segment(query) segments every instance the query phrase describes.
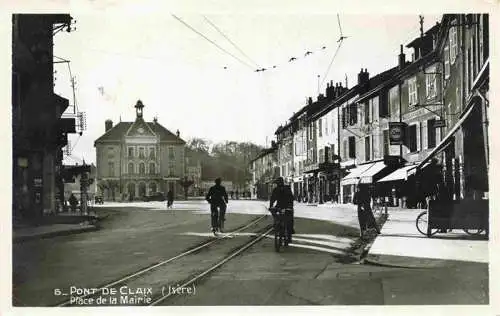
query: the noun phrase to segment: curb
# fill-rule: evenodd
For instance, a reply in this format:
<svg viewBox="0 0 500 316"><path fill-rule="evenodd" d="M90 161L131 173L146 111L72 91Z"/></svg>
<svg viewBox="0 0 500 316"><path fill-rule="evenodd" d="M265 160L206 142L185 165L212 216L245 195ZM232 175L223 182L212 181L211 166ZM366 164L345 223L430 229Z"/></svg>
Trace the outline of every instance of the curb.
<svg viewBox="0 0 500 316"><path fill-rule="evenodd" d="M51 238L53 237L64 236L82 233L87 232L95 231L99 230L99 227L94 225L90 225L92 226L87 226L80 228L50 232L32 235L13 237L13 243L19 243L32 240L41 239Z"/></svg>
<svg viewBox="0 0 500 316"><path fill-rule="evenodd" d="M398 257L396 256L370 254L363 260L365 264L369 264L379 266L394 267L398 268L421 269L429 269L455 265L460 261L450 260L412 257ZM396 263L384 262L384 259L377 259L380 257L385 257L392 262L396 262L400 261L402 263ZM404 261L411 261L405 264ZM394 258L391 260L390 258Z"/></svg>

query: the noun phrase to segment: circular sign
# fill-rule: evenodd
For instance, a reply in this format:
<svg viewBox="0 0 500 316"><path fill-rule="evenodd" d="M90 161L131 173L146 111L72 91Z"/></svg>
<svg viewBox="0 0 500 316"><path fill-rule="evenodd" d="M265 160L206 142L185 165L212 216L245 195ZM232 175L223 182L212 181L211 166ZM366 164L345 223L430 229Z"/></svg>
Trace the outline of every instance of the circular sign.
<svg viewBox="0 0 500 316"><path fill-rule="evenodd" d="M138 127L138 131L140 134L144 133L144 130L141 126L139 129Z"/></svg>
<svg viewBox="0 0 500 316"><path fill-rule="evenodd" d="M402 137L402 129L398 126L392 126L390 130L390 136L392 140L396 141L401 139Z"/></svg>

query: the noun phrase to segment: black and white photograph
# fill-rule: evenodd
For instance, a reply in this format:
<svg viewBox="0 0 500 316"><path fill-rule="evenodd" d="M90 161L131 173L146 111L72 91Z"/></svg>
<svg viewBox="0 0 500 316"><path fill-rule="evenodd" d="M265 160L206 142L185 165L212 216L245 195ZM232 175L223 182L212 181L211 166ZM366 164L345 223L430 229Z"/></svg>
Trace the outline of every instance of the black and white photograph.
<svg viewBox="0 0 500 316"><path fill-rule="evenodd" d="M114 311L113 307L283 307L296 308L319 307L425 307L473 306L479 315L494 315L491 240L496 235L491 216L493 189L490 163L493 159L490 64L496 33L493 11L499 7L486 1L477 9L398 11L343 10L332 4L324 12L311 2L303 12L274 5L270 10L248 4L241 10L211 9L208 4L188 9L154 2L88 0L77 7L65 5L40 11L12 10L4 21L12 45L6 48L10 82L2 82L11 101L6 130L11 151L5 161L5 225L12 234L6 238L9 251L4 282L9 283L8 306L15 311L27 307L51 307L69 314L72 309Z"/></svg>

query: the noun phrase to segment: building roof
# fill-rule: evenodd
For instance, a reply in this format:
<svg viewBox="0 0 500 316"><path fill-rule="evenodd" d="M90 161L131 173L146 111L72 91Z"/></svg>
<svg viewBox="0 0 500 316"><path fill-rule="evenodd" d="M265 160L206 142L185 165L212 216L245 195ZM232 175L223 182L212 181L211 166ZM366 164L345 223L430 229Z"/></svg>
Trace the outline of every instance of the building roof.
<svg viewBox="0 0 500 316"><path fill-rule="evenodd" d="M120 142L130 128L134 122L119 122L104 134L98 138L95 142L95 144L102 142L115 141ZM186 142L179 137L178 137L163 126L157 122L145 122L153 131L159 138L161 142L168 142L181 145L184 145Z"/></svg>
<svg viewBox="0 0 500 316"><path fill-rule="evenodd" d="M276 151L278 149L276 148L270 147L272 148L267 148L262 150L256 157L250 160L250 164L255 161L263 157Z"/></svg>

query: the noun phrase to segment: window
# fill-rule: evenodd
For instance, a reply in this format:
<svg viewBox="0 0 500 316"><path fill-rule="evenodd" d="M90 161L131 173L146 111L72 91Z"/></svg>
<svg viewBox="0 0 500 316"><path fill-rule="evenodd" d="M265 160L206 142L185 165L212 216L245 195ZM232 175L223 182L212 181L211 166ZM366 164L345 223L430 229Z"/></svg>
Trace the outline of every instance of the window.
<svg viewBox="0 0 500 316"><path fill-rule="evenodd" d="M436 134L435 119L432 119L427 121L427 132L428 148L434 148L436 145Z"/></svg>
<svg viewBox="0 0 500 316"><path fill-rule="evenodd" d="M389 145L390 147L389 131L388 129L383 131L383 155L385 156L390 154Z"/></svg>
<svg viewBox="0 0 500 316"><path fill-rule="evenodd" d="M116 176L115 175L115 167L114 162L109 162L108 165L109 176L112 177Z"/></svg>
<svg viewBox="0 0 500 316"><path fill-rule="evenodd" d="M358 104L354 103L348 106L349 118L349 125L353 125L357 124L357 105Z"/></svg>
<svg viewBox="0 0 500 316"><path fill-rule="evenodd" d="M451 27L449 31L450 51L450 58L451 64L454 64L458 53L457 44L457 27L453 26L455 27Z"/></svg>
<svg viewBox="0 0 500 316"><path fill-rule="evenodd" d="M169 164L169 175L174 175L175 173L175 165L171 164L170 166Z"/></svg>
<svg viewBox="0 0 500 316"><path fill-rule="evenodd" d="M139 158L144 159L145 155L145 152L143 147L140 147L139 150Z"/></svg>
<svg viewBox="0 0 500 316"><path fill-rule="evenodd" d="M328 117L327 118L326 116L324 125L325 129L325 135L328 136Z"/></svg>
<svg viewBox="0 0 500 316"><path fill-rule="evenodd" d="M437 85L436 66L431 66L433 67L429 67L426 71L426 92L427 98L432 98L436 96L437 92Z"/></svg>
<svg viewBox="0 0 500 316"><path fill-rule="evenodd" d="M128 157L130 158L134 157L134 147L128 147Z"/></svg>
<svg viewBox="0 0 500 316"><path fill-rule="evenodd" d="M155 165L154 163L150 163L149 166L149 173L151 174L155 174Z"/></svg>
<svg viewBox="0 0 500 316"><path fill-rule="evenodd" d="M396 118L397 117L399 117L399 92L398 94L399 87L397 86L393 87L389 90L389 104L391 115Z"/></svg>
<svg viewBox="0 0 500 316"><path fill-rule="evenodd" d="M128 166L128 172L129 174L133 174L134 172L134 165L133 163L129 163Z"/></svg>
<svg viewBox="0 0 500 316"><path fill-rule="evenodd" d="M364 123L366 124L370 124L371 120L370 119L370 102L368 101L367 100L364 104L364 114L365 118Z"/></svg>
<svg viewBox="0 0 500 316"><path fill-rule="evenodd" d="M383 90L379 96L379 116L380 118L384 118L389 116L389 108L388 95L387 91Z"/></svg>
<svg viewBox="0 0 500 316"><path fill-rule="evenodd" d="M342 155L344 159L347 159L348 158L347 145L347 140L344 140L343 143L343 148L342 148L343 150Z"/></svg>
<svg viewBox="0 0 500 316"><path fill-rule="evenodd" d="M343 107L345 108L342 108L342 127L344 130L347 126L347 119L348 121L347 114L347 108Z"/></svg>
<svg viewBox="0 0 500 316"><path fill-rule="evenodd" d="M417 151L417 126L415 125L411 125L408 129L409 133L408 134L408 144L410 152L412 152L412 153Z"/></svg>
<svg viewBox="0 0 500 316"><path fill-rule="evenodd" d="M145 174L145 165L144 163L140 163L139 166L139 173L142 174L140 175Z"/></svg>
<svg viewBox="0 0 500 316"><path fill-rule="evenodd" d="M319 149L319 162L322 163L324 162L324 151L323 149Z"/></svg>
<svg viewBox="0 0 500 316"><path fill-rule="evenodd" d="M417 90L416 77L414 77L408 80L409 101L409 105L416 105L418 101L417 100Z"/></svg>
<svg viewBox="0 0 500 316"><path fill-rule="evenodd" d="M114 148L112 147L108 147L108 159L113 159L114 157Z"/></svg>
<svg viewBox="0 0 500 316"><path fill-rule="evenodd" d="M155 159L155 148L153 147L152 146L149 150L149 158L151 159Z"/></svg>
<svg viewBox="0 0 500 316"><path fill-rule="evenodd" d="M349 143L349 158L356 158L356 147L355 138L354 136L350 136L348 139Z"/></svg>
<svg viewBox="0 0 500 316"><path fill-rule="evenodd" d="M322 137L322 120L320 117L319 121L319 125L318 127L319 133L319 137Z"/></svg>
<svg viewBox="0 0 500 316"><path fill-rule="evenodd" d="M366 136L368 137L365 137L365 160L367 161L371 160L370 141L370 136Z"/></svg>
<svg viewBox="0 0 500 316"><path fill-rule="evenodd" d="M169 146L168 150L169 152L169 159L173 160L175 159L175 155L174 148L173 146Z"/></svg>
<svg viewBox="0 0 500 316"><path fill-rule="evenodd" d="M445 79L448 79L450 76L450 52L449 47L447 44L444 49L444 57L443 55L444 61L445 75Z"/></svg>

